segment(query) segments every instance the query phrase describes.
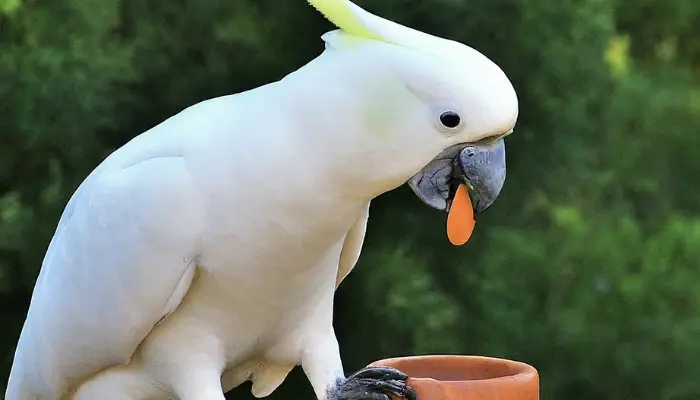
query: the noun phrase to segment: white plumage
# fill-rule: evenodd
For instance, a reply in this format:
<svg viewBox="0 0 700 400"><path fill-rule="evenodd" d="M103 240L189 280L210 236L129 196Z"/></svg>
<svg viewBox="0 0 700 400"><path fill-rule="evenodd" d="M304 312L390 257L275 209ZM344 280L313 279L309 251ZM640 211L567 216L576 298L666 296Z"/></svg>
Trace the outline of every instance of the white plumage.
<svg viewBox="0 0 700 400"><path fill-rule="evenodd" d="M166 399L221 400L226 391L251 378L255 396L266 396L275 389L295 365L301 364L320 400L345 378L331 321L334 290L356 263L363 241L371 199L404 183L447 147L505 133L512 129L518 112L516 94L500 69L474 50L449 42L450 53L440 57L396 43L386 43L337 31L324 37L330 47L314 61L281 80L247 92L204 101L185 110L139 136L109 156L85 180L68 203L44 259L15 357L5 399L10 400ZM441 107L465 108L463 130L445 133L434 125ZM426 35L424 41L442 41Z"/></svg>

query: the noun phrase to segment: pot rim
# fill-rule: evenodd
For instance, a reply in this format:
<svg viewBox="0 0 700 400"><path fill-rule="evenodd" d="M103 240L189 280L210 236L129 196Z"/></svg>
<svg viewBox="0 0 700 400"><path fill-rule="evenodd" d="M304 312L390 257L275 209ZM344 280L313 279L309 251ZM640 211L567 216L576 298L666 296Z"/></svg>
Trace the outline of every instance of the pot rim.
<svg viewBox="0 0 700 400"><path fill-rule="evenodd" d="M457 359L464 365L477 361L487 365L506 364L512 368L514 372L507 375L494 376L493 378L452 380L427 377L413 376L404 371L409 377L409 381L420 382L443 382L447 383L468 382L497 383L501 381L508 380L513 381L514 379L527 381L534 380L539 380L539 375L536 369L531 365L521 362L507 359L483 356L469 355L435 354L431 355L419 355L387 358L375 361L370 365L386 365L395 361L419 362L424 361L441 362L449 359L453 360Z"/></svg>

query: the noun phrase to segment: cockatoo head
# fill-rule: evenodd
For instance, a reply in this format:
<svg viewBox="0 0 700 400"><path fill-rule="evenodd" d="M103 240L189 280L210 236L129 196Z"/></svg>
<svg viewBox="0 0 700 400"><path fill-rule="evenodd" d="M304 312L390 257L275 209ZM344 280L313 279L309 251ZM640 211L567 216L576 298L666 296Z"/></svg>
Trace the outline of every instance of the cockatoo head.
<svg viewBox="0 0 700 400"><path fill-rule="evenodd" d="M431 207L449 212L458 184L465 183L475 213L485 212L499 195L505 180L505 156L504 137L512 132L518 115L518 100L513 86L503 71L483 54L461 43L427 34L371 14L348 0L308 0L340 29L324 34L327 52L333 52L339 63L363 78L353 82L365 95L359 106L367 128L384 143L396 143L389 151L392 164L401 170L404 179L422 201Z"/></svg>

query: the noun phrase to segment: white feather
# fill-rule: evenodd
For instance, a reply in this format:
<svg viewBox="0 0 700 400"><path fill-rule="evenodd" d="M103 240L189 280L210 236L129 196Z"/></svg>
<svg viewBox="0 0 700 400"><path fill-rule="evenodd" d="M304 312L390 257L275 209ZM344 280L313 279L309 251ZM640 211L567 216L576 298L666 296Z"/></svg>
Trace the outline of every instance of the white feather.
<svg viewBox="0 0 700 400"><path fill-rule="evenodd" d="M332 322L334 290L356 264L364 239L370 200L404 183L443 150L455 143L473 141L512 129L517 111L515 92L500 68L475 52L446 41L427 54L423 48L428 36L410 32L367 13L359 15L363 22L384 36L401 35L402 41L415 41L415 47L358 39L353 46L330 46L321 56L280 81L247 92L204 101L181 112L118 149L92 172L69 201L45 256L15 356L5 398L9 400L169 399L194 400L224 400L223 392L250 378L256 397L272 393L293 366L301 363L319 399L325 400L327 388L344 375ZM442 106L464 107L465 131L447 136L435 128L436 113ZM339 40L338 31L325 40Z"/></svg>

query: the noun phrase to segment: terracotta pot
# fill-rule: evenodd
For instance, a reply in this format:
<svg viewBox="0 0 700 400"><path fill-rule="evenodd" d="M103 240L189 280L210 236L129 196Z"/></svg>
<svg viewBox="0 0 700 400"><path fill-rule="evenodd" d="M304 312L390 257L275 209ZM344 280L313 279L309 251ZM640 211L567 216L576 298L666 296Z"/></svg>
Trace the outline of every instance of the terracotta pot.
<svg viewBox="0 0 700 400"><path fill-rule="evenodd" d="M370 365L375 366L390 366L403 372L410 377L407 382L417 393L419 400L539 400L539 378L537 370L529 365L515 361L493 358L473 356L440 355L393 358L377 361Z"/></svg>

